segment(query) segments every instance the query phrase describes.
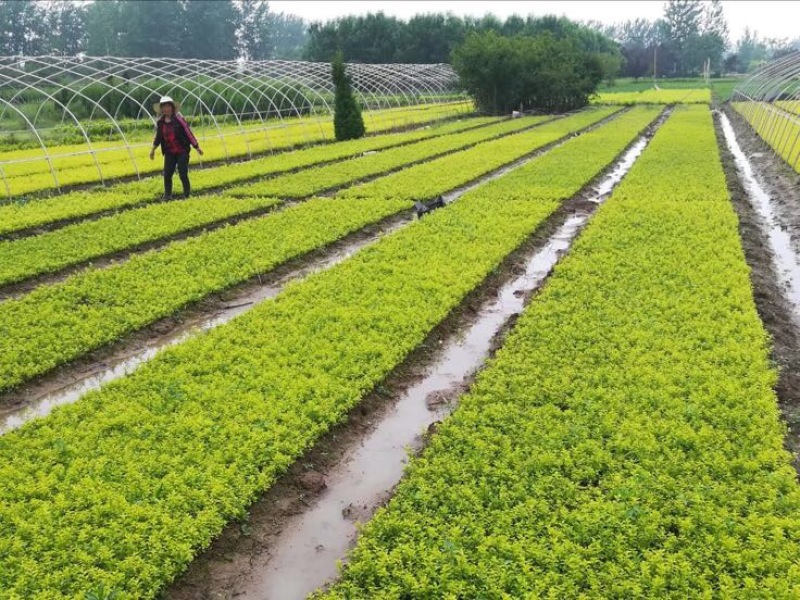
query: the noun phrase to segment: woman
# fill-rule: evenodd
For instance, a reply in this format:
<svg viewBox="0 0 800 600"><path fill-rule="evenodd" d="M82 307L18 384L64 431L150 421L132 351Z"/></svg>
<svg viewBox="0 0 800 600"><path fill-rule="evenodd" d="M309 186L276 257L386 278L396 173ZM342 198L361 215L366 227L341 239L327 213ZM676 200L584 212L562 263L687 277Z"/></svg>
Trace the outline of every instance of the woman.
<svg viewBox="0 0 800 600"><path fill-rule="evenodd" d="M150 160L154 159L156 148L160 146L164 159L164 190L165 198L170 199L172 195L172 181L176 166L183 186L184 197L188 198L190 194L190 183L188 177L189 154L193 146L202 157L203 152L185 119L178 112L179 105L169 96L164 96L153 108L160 117L156 124L156 134L150 154Z"/></svg>

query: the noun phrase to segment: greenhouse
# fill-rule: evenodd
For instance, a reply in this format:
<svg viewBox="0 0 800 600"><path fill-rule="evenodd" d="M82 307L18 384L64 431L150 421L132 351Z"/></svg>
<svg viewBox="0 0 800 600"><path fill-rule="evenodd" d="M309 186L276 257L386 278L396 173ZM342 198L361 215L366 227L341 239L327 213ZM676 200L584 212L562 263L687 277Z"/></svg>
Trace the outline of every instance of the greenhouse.
<svg viewBox="0 0 800 600"><path fill-rule="evenodd" d="M731 100L734 107L750 124L764 141L796 171L800 172L800 52L793 52L785 56L767 64L743 80L735 89Z"/></svg>

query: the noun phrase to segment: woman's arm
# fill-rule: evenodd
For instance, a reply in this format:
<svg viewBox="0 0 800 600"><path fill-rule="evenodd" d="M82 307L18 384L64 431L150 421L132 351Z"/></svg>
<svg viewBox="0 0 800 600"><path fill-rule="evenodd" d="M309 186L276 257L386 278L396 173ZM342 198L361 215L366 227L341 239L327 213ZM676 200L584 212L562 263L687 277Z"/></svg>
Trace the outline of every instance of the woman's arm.
<svg viewBox="0 0 800 600"><path fill-rule="evenodd" d="M163 137L160 125L160 120L156 124L156 132L152 147L149 155L151 160L154 159L155 153L156 148L161 145L162 141L163 141Z"/></svg>
<svg viewBox="0 0 800 600"><path fill-rule="evenodd" d="M181 125L188 139L190 144L197 150L200 155L203 155L203 152L187 121L180 114L176 113L175 117Z"/></svg>

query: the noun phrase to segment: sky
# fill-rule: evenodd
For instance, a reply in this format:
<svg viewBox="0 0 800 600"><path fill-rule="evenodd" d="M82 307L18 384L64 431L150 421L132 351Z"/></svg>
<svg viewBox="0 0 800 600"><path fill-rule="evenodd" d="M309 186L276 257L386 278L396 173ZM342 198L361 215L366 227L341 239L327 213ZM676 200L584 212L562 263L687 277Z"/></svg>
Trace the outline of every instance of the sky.
<svg viewBox="0 0 800 600"><path fill-rule="evenodd" d="M589 0L480 1L402 0L386 1L272 0L268 3L273 11L299 15L309 21L326 20L345 15L382 11L388 15L406 19L418 13L435 12L452 12L458 15L482 16L490 11L502 19L515 13L524 16L550 14L563 15L575 20L595 20L609 24L634 18L657 19L663 14L663 2L658 0L609 0L605 1ZM724 12L728 23L731 41L735 42L741 37L746 27L756 30L761 37L794 39L800 36L800 0L723 0Z"/></svg>

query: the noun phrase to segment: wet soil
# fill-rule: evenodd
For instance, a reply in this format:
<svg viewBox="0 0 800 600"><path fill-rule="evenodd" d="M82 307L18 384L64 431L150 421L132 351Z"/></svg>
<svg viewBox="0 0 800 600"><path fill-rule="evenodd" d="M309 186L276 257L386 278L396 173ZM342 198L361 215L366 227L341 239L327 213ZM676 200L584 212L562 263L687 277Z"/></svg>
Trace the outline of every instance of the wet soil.
<svg viewBox="0 0 800 600"><path fill-rule="evenodd" d="M779 378L775 389L783 417L788 427L785 443L786 448L792 453L794 466L800 477L800 332L797 309L789 300L785 286L781 284L781 276L776 268L775 257L769 241L768 232L770 227L780 227L792 233L792 241L796 244L800 230L800 190L797 177L756 135L732 109L724 110L732 124L738 142L754 169L756 179L767 190L779 223L768 223L761 217L751 201L737 169L734 157L726 143L719 118L715 119L717 137L729 190L739 221L739 232L747 262L751 270L750 274L756 306L762 320L772 339L772 358L779 371Z"/></svg>

